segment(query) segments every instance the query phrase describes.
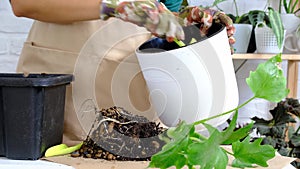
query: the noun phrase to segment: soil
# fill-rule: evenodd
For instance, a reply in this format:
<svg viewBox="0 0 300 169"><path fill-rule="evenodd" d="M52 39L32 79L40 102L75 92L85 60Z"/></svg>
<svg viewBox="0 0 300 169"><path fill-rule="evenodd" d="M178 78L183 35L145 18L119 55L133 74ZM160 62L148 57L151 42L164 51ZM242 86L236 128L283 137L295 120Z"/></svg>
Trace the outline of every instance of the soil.
<svg viewBox="0 0 300 169"><path fill-rule="evenodd" d="M97 117L88 136L84 141L83 145L80 150L76 151L71 154L72 157L82 157L98 159L114 160L129 161L145 161L150 160L151 156L160 151L164 143L159 137L167 129L161 127L160 123L153 122L142 116L133 115L133 114L120 107L109 107L111 108L101 110L97 112Z"/></svg>

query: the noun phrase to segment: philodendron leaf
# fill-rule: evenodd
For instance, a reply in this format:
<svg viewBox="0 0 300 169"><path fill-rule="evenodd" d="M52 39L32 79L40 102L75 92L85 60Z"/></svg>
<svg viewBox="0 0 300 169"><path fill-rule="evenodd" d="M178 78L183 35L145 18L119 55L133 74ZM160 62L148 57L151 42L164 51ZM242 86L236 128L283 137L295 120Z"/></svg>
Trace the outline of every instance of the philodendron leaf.
<svg viewBox="0 0 300 169"><path fill-rule="evenodd" d="M230 144L244 138L245 137L249 134L251 129L253 125L253 123L252 123L241 128L235 131L234 131L236 127L237 119L238 115L238 111L236 111L229 125L226 130L225 130L221 133L222 135L222 140L221 144Z"/></svg>
<svg viewBox="0 0 300 169"><path fill-rule="evenodd" d="M232 143L240 140L241 139L242 139L250 134L250 132L253 126L253 123L251 123L247 125L242 128L239 129L233 132L228 139L223 142L222 144L232 144Z"/></svg>
<svg viewBox="0 0 300 169"><path fill-rule="evenodd" d="M209 139L205 140L206 141L192 143L188 148L187 153L188 160L190 165L193 166L201 166L201 169L209 169L213 168L218 169L225 169L228 163L228 157L225 150L224 149L220 147L220 145L223 139L222 136L221 132L217 129L207 124L203 124L208 130L210 134L210 135Z"/></svg>
<svg viewBox="0 0 300 169"><path fill-rule="evenodd" d="M272 102L278 102L285 98L289 92L289 91L286 87L286 79L281 68L279 68L278 63L281 62L281 54L277 54L279 55L274 56L264 63L261 63L254 72L251 71L249 76L246 80L247 83L250 88L254 94L256 98L262 98Z"/></svg>
<svg viewBox="0 0 300 169"><path fill-rule="evenodd" d="M221 132L217 129L213 127L208 124L202 124L206 127L210 134L210 137L206 140L202 140L198 142L195 142L188 146L187 155L189 163L192 166L201 166L201 169L209 169L213 168L218 169L225 169L228 163L228 157L225 150L220 146L222 143L235 141L243 138L246 134L251 128L247 127L244 129L236 131L234 131L236 124L238 113L236 112L233 117L227 129Z"/></svg>
<svg viewBox="0 0 300 169"><path fill-rule="evenodd" d="M189 136L191 131L194 131L194 125L188 124L183 121L175 128L172 128L168 129L168 136L171 138L169 142L163 147L161 151L156 154L152 156L151 161L148 167L153 168L158 168L165 169L174 166L177 168L181 168L188 163L185 155L184 152L186 150L189 143Z"/></svg>
<svg viewBox="0 0 300 169"><path fill-rule="evenodd" d="M275 150L272 146L268 145L261 145L262 138L260 138L254 141L255 142L250 142L250 135L241 142L236 142L232 144L232 148L234 155L235 158L232 165L235 167L239 167L252 166L252 164L256 164L261 166L266 167L268 166L267 161L272 158L275 157Z"/></svg>

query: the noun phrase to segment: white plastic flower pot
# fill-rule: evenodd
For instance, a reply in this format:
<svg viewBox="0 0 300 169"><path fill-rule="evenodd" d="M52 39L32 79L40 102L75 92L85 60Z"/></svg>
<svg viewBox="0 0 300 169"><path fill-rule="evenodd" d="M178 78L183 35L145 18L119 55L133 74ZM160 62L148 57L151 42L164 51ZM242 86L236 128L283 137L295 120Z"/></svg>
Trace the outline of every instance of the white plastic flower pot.
<svg viewBox="0 0 300 169"><path fill-rule="evenodd" d="M265 23L262 22L257 24L254 31L255 31L255 39L256 43L257 53L280 53L283 51L284 41L281 48L278 47L278 43L277 42L276 37L272 29L268 27ZM286 31L285 29L284 32L284 38L285 40ZM263 26L258 26L258 25L262 25Z"/></svg>
<svg viewBox="0 0 300 169"><path fill-rule="evenodd" d="M299 17L292 13L286 14L287 13L284 13L280 14L280 15L284 29L286 30L286 33L287 35L292 33L296 30L300 23L300 17Z"/></svg>
<svg viewBox="0 0 300 169"><path fill-rule="evenodd" d="M233 45L233 47L235 51L235 53L247 53L247 51L249 44L250 39L252 30L252 25L250 24L234 24L234 26L236 30L234 36L234 37L236 41Z"/></svg>
<svg viewBox="0 0 300 169"><path fill-rule="evenodd" d="M176 43L169 43L162 39L158 38L151 39L140 46L136 52L142 71L150 92L150 98L160 120L167 126L174 126L183 120L189 123L217 115L234 108L238 105L238 91L227 34L223 26L219 25L209 31L209 37L203 38L200 37L198 28L186 31L186 42L191 36L196 38L198 42L180 48ZM210 125L217 126L225 122L230 116L230 114L208 121Z"/></svg>

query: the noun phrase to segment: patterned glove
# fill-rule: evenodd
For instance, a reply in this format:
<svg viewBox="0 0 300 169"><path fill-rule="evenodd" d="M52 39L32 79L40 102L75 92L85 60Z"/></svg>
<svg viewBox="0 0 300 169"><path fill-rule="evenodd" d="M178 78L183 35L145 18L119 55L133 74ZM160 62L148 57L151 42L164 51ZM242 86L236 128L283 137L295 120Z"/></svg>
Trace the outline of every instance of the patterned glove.
<svg viewBox="0 0 300 169"><path fill-rule="evenodd" d="M125 1L115 6L103 2L100 9L100 15L101 19L106 19L110 17L116 17L121 19L125 21L133 23L139 26L145 27L149 31L156 36L166 38L168 42L172 42L175 38L180 40L184 39L184 34L183 30L181 26L176 19L179 19L162 4L156 1L146 0L143 1L133 1L129 2Z"/></svg>
<svg viewBox="0 0 300 169"><path fill-rule="evenodd" d="M225 14L224 12L215 10L210 8L204 8L196 6L192 7L187 7L184 9L179 13L179 17L183 19L182 24L186 26L189 25L196 23L200 23L200 32L201 36L203 36L207 35L209 28L212 26L213 22L218 23L224 24L226 26L229 43L231 47L231 51L233 54L233 48L232 46L235 42L233 35L235 33L235 29L233 25L233 22L230 17Z"/></svg>

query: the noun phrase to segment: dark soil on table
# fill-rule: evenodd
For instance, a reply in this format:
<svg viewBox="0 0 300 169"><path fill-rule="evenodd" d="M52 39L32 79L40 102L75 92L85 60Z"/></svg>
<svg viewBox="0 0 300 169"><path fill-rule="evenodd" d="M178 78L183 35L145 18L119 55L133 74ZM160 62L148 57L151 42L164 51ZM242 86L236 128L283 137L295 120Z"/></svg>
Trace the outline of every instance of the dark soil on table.
<svg viewBox="0 0 300 169"><path fill-rule="evenodd" d="M141 161L145 161L150 160L151 156L160 151L165 142L159 139L159 135L163 134L166 129L161 127L159 123L151 122L147 118L140 116L134 115L130 113L124 109L119 107L112 107L107 109L103 109L97 112L97 116L88 137L84 141L83 145L80 150L76 151L71 154L72 157L82 157L98 159L116 160L129 161L127 160Z"/></svg>

